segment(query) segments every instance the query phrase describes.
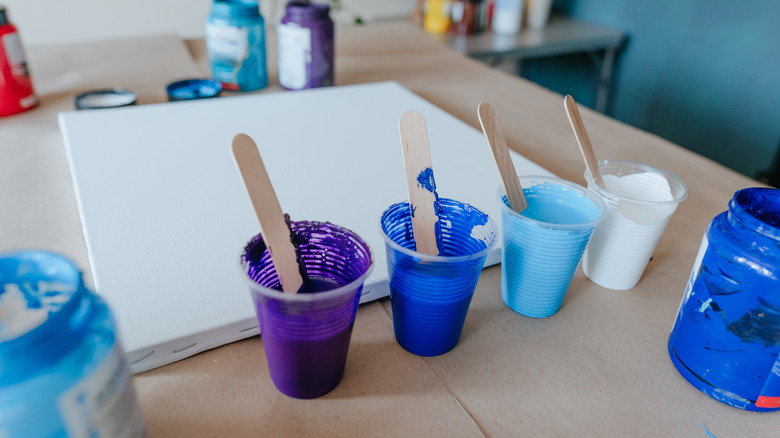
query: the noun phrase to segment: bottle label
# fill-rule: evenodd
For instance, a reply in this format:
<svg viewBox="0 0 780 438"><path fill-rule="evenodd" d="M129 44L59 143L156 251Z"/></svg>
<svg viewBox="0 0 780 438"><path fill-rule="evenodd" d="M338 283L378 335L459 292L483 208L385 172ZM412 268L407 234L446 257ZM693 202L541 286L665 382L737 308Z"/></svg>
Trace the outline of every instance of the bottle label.
<svg viewBox="0 0 780 438"><path fill-rule="evenodd" d="M19 102L20 107L24 109L30 108L34 106L38 103L38 99L36 95L31 95L20 99Z"/></svg>
<svg viewBox="0 0 780 438"><path fill-rule="evenodd" d="M35 96L28 66L18 33L13 32L0 36L0 63L5 59L10 71L10 77L0 74L0 92L0 110L2 110L3 103L6 105L10 104L19 109L24 110L35 106L38 102L37 96ZM1 102L6 98L5 102Z"/></svg>
<svg viewBox="0 0 780 438"><path fill-rule="evenodd" d="M279 25L277 29L277 33L279 45L279 81L282 86L289 89L301 89L305 87L307 82L307 65L311 63L311 29L292 23L284 25Z"/></svg>
<svg viewBox="0 0 780 438"><path fill-rule="evenodd" d="M206 39L208 55L212 68L212 74L215 79L225 84L237 84L238 80L238 74L242 67L244 62L249 56L249 30L245 27L218 25L207 23L206 30Z"/></svg>
<svg viewBox="0 0 780 438"><path fill-rule="evenodd" d="M687 297L691 292L693 290L693 286L697 277L705 254L709 246L709 242L707 236L705 232L696 257L693 266L683 297Z"/></svg>
<svg viewBox="0 0 780 438"><path fill-rule="evenodd" d="M59 397L58 406L69 437L102 437L133 438L146 436L145 425L132 382L129 368L119 345L115 344L114 348L92 372Z"/></svg>
<svg viewBox="0 0 780 438"><path fill-rule="evenodd" d="M780 408L780 357L775 362L772 369L756 402L756 406L760 408L769 408L773 409Z"/></svg>
<svg viewBox="0 0 780 438"><path fill-rule="evenodd" d="M19 77L30 78L29 70L18 33L14 32L2 36L2 42L5 53L12 75L18 78Z"/></svg>
<svg viewBox="0 0 780 438"><path fill-rule="evenodd" d="M453 2L451 9L451 18L454 23L460 23L463 19L465 11L465 7L464 2L460 1L456 1L458 2Z"/></svg>

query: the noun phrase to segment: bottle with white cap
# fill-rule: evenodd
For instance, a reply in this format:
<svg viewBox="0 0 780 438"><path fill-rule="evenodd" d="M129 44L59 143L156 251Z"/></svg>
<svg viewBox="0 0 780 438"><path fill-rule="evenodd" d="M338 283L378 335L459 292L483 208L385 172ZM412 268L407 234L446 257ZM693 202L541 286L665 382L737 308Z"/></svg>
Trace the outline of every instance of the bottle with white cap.
<svg viewBox="0 0 780 438"><path fill-rule="evenodd" d="M502 35L514 35L520 32L524 7L524 0L495 0L492 21L492 33Z"/></svg>

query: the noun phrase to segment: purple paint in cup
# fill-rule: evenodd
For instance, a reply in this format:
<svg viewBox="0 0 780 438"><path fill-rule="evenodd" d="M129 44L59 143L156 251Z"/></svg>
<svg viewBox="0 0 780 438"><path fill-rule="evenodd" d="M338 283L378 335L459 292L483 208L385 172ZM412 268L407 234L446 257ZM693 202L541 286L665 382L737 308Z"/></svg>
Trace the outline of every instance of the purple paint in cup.
<svg viewBox="0 0 780 438"><path fill-rule="evenodd" d="M343 375L354 321L363 285L372 268L371 248L359 236L349 230L327 222L301 221L291 223L292 234L303 268L304 286L297 294L282 293L279 279L261 235L255 236L245 248L241 258L241 264L253 298L271 379L279 391L293 398L312 399L326 394L337 386Z"/></svg>

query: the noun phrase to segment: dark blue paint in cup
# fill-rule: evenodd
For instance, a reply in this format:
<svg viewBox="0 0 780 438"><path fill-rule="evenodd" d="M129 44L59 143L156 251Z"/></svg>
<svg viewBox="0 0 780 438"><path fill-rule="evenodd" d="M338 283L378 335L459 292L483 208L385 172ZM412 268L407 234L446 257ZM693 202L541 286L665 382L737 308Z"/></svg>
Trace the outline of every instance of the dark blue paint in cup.
<svg viewBox="0 0 780 438"><path fill-rule="evenodd" d="M397 203L389 207L381 216L380 224L386 248L394 331L397 342L406 350L419 356L436 356L450 351L458 343L474 291L488 252L496 242L498 235L496 225L486 214L471 206L451 199L440 198L438 204L442 246L440 255L428 255L416 251L408 202Z"/></svg>
<svg viewBox="0 0 780 438"><path fill-rule="evenodd" d="M291 397L305 399L320 397L334 389L343 377L351 335L363 285L372 268L372 259L369 245L351 231L330 223L301 221L290 224L300 260L304 266L304 287L296 294L282 292L279 279L261 235L251 240L242 254L241 261L254 302L271 379L279 391Z"/></svg>

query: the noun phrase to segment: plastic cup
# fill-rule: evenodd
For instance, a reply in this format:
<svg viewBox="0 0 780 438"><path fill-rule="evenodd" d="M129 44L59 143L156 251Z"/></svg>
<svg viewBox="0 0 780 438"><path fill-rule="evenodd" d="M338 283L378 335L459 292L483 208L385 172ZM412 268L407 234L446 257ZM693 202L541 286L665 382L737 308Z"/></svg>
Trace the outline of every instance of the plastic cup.
<svg viewBox="0 0 780 438"><path fill-rule="evenodd" d="M297 243L298 252L311 285L304 284L304 288L316 292L285 293L281 291L280 283L269 253L260 235L256 236L248 243L241 257L241 263L254 302L271 379L279 391L291 397L307 399L319 397L333 390L341 380L345 367L351 335L363 285L372 268L371 248L358 235L346 229L330 223L301 221L292 223L293 240Z"/></svg>
<svg viewBox="0 0 780 438"><path fill-rule="evenodd" d="M512 310L526 316L540 318L553 315L559 310L594 228L604 217L606 208L598 196L581 186L558 178L543 176L525 176L519 178L529 207L521 213L514 212L509 206L503 185L498 190L498 198L501 203L502 233L502 299Z"/></svg>
<svg viewBox="0 0 780 438"><path fill-rule="evenodd" d="M547 24L552 7L553 0L527 0L526 7L526 18L527 24L530 29L539 29L544 28Z"/></svg>
<svg viewBox="0 0 780 438"><path fill-rule="evenodd" d="M657 244L678 204L687 197L687 187L680 179L669 173L645 164L621 160L601 160L598 167L608 189L597 186L586 170L585 176L589 188L599 195L605 203L607 211L606 217L596 228L583 258L583 271L590 280L599 285L613 290L625 290L633 288L641 277Z"/></svg>
<svg viewBox="0 0 780 438"><path fill-rule="evenodd" d="M443 354L454 348L458 342L476 285L487 255L497 240L497 228L494 222L484 213L470 205L442 197L438 202L439 210L439 220L443 250L440 255L428 255L416 251L408 202L395 203L381 215L380 228L385 241L394 332L397 342L406 350L419 356L434 356Z"/></svg>

